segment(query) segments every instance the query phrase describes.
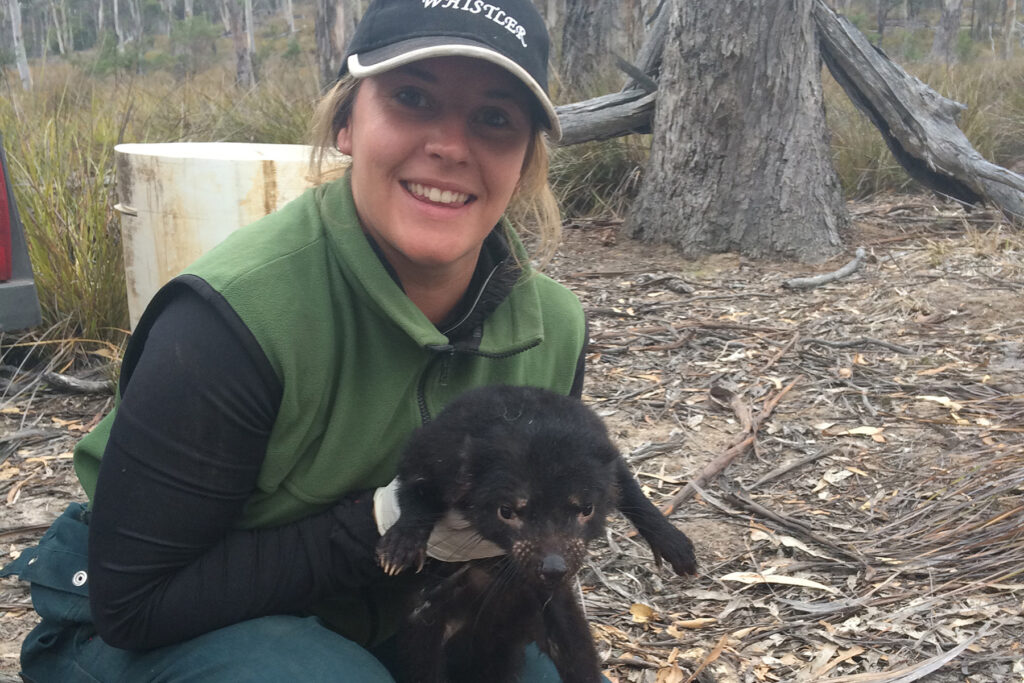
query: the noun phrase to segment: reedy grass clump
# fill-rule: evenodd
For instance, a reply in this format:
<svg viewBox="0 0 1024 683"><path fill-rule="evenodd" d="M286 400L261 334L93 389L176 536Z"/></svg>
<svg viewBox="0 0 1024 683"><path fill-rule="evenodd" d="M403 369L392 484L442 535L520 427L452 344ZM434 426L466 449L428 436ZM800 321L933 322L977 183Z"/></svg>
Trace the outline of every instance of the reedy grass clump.
<svg viewBox="0 0 1024 683"><path fill-rule="evenodd" d="M601 216L622 217L637 193L649 153L650 136L633 135L604 141L591 142L553 150L550 169L551 184L566 219Z"/></svg>
<svg viewBox="0 0 1024 683"><path fill-rule="evenodd" d="M164 71L135 76L119 73L99 78L80 66L57 63L36 77L36 87L31 93L9 90L11 97L0 99L0 127L3 131L15 196L25 229L44 321L17 349L35 339L66 340L36 346L38 353L63 365L96 352L109 356L127 337L128 317L119 214L112 208L116 203L115 145L119 142L213 141L306 142L308 122L317 93L316 78L297 76L294 67L249 93L235 88L230 70L218 67L183 81ZM277 68L272 61L265 69Z"/></svg>
<svg viewBox="0 0 1024 683"><path fill-rule="evenodd" d="M121 344L128 324L119 224L114 210L113 147L125 118L118 109L118 92L98 94L92 82L74 77L75 70L65 67L50 73L31 96L0 104L0 124L8 135L5 139L12 184L25 231L44 322L36 333L49 339L79 339L83 342L40 346L41 354L68 361L96 348L104 349Z"/></svg>

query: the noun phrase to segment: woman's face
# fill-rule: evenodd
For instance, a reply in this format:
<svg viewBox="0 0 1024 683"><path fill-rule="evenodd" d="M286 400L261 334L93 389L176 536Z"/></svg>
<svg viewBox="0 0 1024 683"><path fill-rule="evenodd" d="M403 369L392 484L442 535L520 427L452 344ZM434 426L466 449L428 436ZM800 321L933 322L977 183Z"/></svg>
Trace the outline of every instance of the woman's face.
<svg viewBox="0 0 1024 683"><path fill-rule="evenodd" d="M480 60L461 57L446 57L419 61L362 81L349 120L336 139L339 150L352 156L351 185L358 214L365 230L374 238L403 282L412 279L463 277L467 280L473 271L482 242L504 212L517 185L532 132L529 93L519 81L498 66Z"/></svg>

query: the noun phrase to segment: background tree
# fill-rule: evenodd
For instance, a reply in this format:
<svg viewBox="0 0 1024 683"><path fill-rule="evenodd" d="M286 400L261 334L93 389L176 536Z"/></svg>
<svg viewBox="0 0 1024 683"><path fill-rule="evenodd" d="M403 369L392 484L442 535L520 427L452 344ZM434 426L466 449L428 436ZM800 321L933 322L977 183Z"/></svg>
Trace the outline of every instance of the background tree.
<svg viewBox="0 0 1024 683"><path fill-rule="evenodd" d="M932 60L943 62L948 65L956 61L955 47L960 27L962 7L963 0L942 0L942 7L941 18L936 26L930 56Z"/></svg>
<svg viewBox="0 0 1024 683"><path fill-rule="evenodd" d="M705 252L737 251L753 256L774 256L812 261L826 259L840 247L840 235L847 223L844 204L832 162L825 125L820 78L821 66L811 15L812 0L676 0L665 4L671 15L662 57L650 161L629 221L632 234L642 240L672 243L690 256Z"/></svg>
<svg viewBox="0 0 1024 683"><path fill-rule="evenodd" d="M358 0L316 0L315 35L320 87L325 88L334 82L340 69L347 40L354 30L359 7Z"/></svg>
<svg viewBox="0 0 1024 683"><path fill-rule="evenodd" d="M561 42L560 72L562 80L562 99L591 95L597 89L607 90L611 88L601 81L616 73L615 62L612 54L611 39L613 23L618 13L619 0L566 0Z"/></svg>
<svg viewBox="0 0 1024 683"><path fill-rule="evenodd" d="M1017 8L1018 3L1017 0L1006 0L1006 4L1004 9L1003 28L1003 58L1008 59L1012 58L1016 39L1016 32L1015 28L1016 24Z"/></svg>
<svg viewBox="0 0 1024 683"><path fill-rule="evenodd" d="M18 0L7 0L8 9L11 25L14 55L23 89L31 90L33 85L31 73L29 68L22 29L22 18L20 6Z"/></svg>
<svg viewBox="0 0 1024 683"><path fill-rule="evenodd" d="M247 89L255 86L256 81L252 63L252 55L249 49L249 45L244 28L243 8L239 5L239 0L222 0L223 6L228 16L231 27L231 32L236 59L236 84Z"/></svg>

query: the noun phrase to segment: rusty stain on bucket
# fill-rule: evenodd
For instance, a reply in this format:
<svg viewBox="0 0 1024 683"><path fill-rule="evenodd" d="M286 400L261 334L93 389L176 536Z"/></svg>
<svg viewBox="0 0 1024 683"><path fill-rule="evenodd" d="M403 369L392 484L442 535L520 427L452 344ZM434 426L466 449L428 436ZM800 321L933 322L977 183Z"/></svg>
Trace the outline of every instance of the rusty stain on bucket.
<svg viewBox="0 0 1024 683"><path fill-rule="evenodd" d="M300 145L272 145L237 143L117 144L118 206L121 216L129 311L133 330L147 303L160 287L233 231L274 211L298 196L311 185L307 177L311 147ZM337 156L332 163L343 164L345 159Z"/></svg>

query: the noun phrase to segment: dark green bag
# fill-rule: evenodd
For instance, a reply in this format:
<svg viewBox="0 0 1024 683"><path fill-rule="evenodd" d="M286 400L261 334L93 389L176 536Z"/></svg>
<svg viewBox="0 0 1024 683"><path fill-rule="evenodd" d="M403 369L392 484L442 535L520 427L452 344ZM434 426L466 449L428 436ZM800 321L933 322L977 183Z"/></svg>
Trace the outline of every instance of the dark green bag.
<svg viewBox="0 0 1024 683"><path fill-rule="evenodd" d="M88 624L92 622L88 596L87 549L88 540L87 507L82 503L73 503L54 522L41 539L37 546L27 549L14 561L0 570L0 577L15 575L30 583L33 606L43 621L26 637L22 647L22 660L23 666L36 655L55 644L62 634L72 630L75 625Z"/></svg>

